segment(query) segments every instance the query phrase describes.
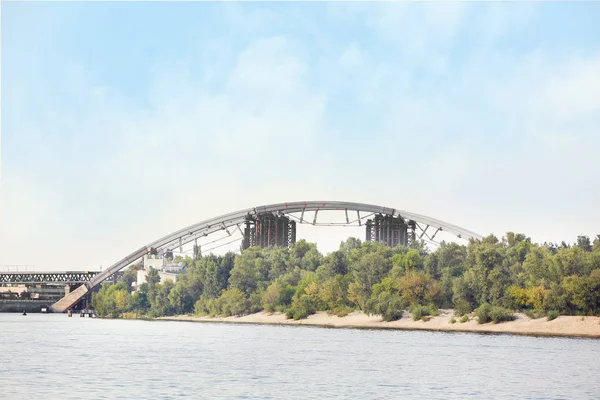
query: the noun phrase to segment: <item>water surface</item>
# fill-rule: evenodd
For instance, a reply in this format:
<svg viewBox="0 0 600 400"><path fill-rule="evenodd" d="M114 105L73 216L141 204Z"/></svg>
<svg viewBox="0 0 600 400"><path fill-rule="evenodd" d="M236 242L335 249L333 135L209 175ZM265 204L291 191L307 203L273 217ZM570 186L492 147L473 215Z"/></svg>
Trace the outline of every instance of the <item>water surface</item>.
<svg viewBox="0 0 600 400"><path fill-rule="evenodd" d="M104 399L127 398L150 399L190 398L203 399L223 398L238 399L491 399L600 399L600 340L412 331L329 329L315 327L93 319L53 314L0 314L0 392L5 399Z"/></svg>

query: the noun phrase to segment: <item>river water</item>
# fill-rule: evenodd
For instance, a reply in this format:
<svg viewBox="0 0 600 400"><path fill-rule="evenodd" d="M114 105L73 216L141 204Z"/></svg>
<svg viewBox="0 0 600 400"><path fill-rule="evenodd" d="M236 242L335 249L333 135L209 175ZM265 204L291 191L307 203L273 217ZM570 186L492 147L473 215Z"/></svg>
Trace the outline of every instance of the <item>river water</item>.
<svg viewBox="0 0 600 400"><path fill-rule="evenodd" d="M0 314L0 399L113 399L122 398L153 399L188 398L287 399L600 399L600 340L406 331L331 329L312 327L95 319L47 314Z"/></svg>

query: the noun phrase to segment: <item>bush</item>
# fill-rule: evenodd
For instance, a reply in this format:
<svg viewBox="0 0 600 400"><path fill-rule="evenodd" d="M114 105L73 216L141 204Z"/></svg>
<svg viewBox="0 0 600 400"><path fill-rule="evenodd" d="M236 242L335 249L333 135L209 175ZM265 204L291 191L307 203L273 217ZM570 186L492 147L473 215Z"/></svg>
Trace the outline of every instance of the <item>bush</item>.
<svg viewBox="0 0 600 400"><path fill-rule="evenodd" d="M404 299L397 294L386 291L383 291L368 300L365 305L365 312L370 315L381 315L383 320L388 322L400 319L402 317L405 304Z"/></svg>
<svg viewBox="0 0 600 400"><path fill-rule="evenodd" d="M453 316L449 321L450 324L455 324L456 322L456 320Z"/></svg>
<svg viewBox="0 0 600 400"><path fill-rule="evenodd" d="M290 319L298 320L307 318L309 315L308 309L304 308L300 308L292 307L286 311L286 316L289 320Z"/></svg>
<svg viewBox="0 0 600 400"><path fill-rule="evenodd" d="M387 322L398 320L402 318L403 314L403 310L400 308L395 308L389 307L386 311L382 316L382 319Z"/></svg>
<svg viewBox="0 0 600 400"><path fill-rule="evenodd" d="M333 314L337 315L339 317L344 317L354 311L354 308L347 306L339 306L333 309Z"/></svg>
<svg viewBox="0 0 600 400"><path fill-rule="evenodd" d="M515 315L509 310L505 308L497 306L493 306L491 312L491 317L493 322L496 323L507 321L511 321L516 319Z"/></svg>
<svg viewBox="0 0 600 400"><path fill-rule="evenodd" d="M286 317L296 320L307 318L310 315L315 313L317 309L311 296L305 294L298 297L294 297L294 299L291 307L286 310Z"/></svg>
<svg viewBox="0 0 600 400"><path fill-rule="evenodd" d="M195 315L202 316L208 315L213 316L219 313L215 308L215 299L203 295L196 302L194 308Z"/></svg>
<svg viewBox="0 0 600 400"><path fill-rule="evenodd" d="M469 321L469 317L466 313L465 315L463 315L461 319L459 321L460 323L464 323Z"/></svg>
<svg viewBox="0 0 600 400"><path fill-rule="evenodd" d="M411 311L414 321L422 320L427 321L431 318L424 318L427 317L436 316L439 314L437 309L433 306L427 306L415 305L411 307Z"/></svg>
<svg viewBox="0 0 600 400"><path fill-rule="evenodd" d="M497 323L505 321L510 321L515 319L515 317L509 310L502 307L496 306L492 306L488 303L483 303L475 311L478 318L478 323L481 324L492 322Z"/></svg>
<svg viewBox="0 0 600 400"><path fill-rule="evenodd" d="M250 304L244 293L237 289L230 289L228 290L224 290L219 298L212 298L203 295L196 302L194 306L194 311L196 315L208 315L212 317L217 316L240 316L248 313L250 309Z"/></svg>
<svg viewBox="0 0 600 400"><path fill-rule="evenodd" d="M560 316L560 313L556 310L551 310L547 312L547 317L546 315L547 321L549 321L553 320Z"/></svg>
<svg viewBox="0 0 600 400"><path fill-rule="evenodd" d="M470 303L466 301L462 300L457 300L454 304L454 313L458 316L465 315L471 312L472 311L472 307Z"/></svg>

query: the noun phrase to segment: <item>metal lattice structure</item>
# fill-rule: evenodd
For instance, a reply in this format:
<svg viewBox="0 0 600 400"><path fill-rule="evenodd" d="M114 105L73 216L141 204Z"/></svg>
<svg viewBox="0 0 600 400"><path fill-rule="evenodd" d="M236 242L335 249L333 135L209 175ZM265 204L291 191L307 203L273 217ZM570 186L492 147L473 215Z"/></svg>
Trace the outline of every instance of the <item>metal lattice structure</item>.
<svg viewBox="0 0 600 400"><path fill-rule="evenodd" d="M243 234L242 249L246 249L250 247L256 246L264 248L269 247L287 247L296 242L296 222L285 216L272 213L263 213L255 216L247 215L245 222L245 226Z"/></svg>
<svg viewBox="0 0 600 400"><path fill-rule="evenodd" d="M399 224L401 219L406 225L406 244L411 245L416 239L416 228L422 232L419 238L425 236L432 240L440 230L464 239L482 239L481 235L455 225L430 217L389 207L359 203L336 201L302 201L259 206L234 212L199 222L172 233L136 250L97 275L91 280L55 304L52 309L61 312L66 311L79 301L89 290L103 281L116 272L126 267L146 254L163 254L177 247L181 248L186 244L215 233L224 231L231 235L230 228L237 228L243 235L245 242L242 242L242 248L257 245L288 245L295 242L295 223L311 223L304 218L306 213L315 212L311 225L317 225L317 214L321 211L344 211L346 215L346 223L351 224L348 212L356 212L357 218L351 221L360 225L369 218L375 218L379 215L389 219L391 228L394 223ZM378 236L388 237L392 244L401 239L397 231L389 233L379 230ZM427 232L429 228L436 230L431 237ZM320 224L331 226L337 224ZM242 231L243 224L246 228Z"/></svg>
<svg viewBox="0 0 600 400"><path fill-rule="evenodd" d="M403 218L386 215L377 214L373 219L369 219L366 223L366 241L371 241L384 243L392 247L399 245L407 246L409 241L408 224Z"/></svg>
<svg viewBox="0 0 600 400"><path fill-rule="evenodd" d="M70 272L10 272L0 273L0 285L5 284L78 284L90 282L101 271L74 271Z"/></svg>

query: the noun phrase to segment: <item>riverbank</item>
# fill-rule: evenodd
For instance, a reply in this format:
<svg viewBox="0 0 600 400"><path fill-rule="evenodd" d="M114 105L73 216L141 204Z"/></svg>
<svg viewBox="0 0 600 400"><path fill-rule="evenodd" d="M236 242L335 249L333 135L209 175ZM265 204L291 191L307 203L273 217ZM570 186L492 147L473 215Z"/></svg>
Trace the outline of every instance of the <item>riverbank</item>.
<svg viewBox="0 0 600 400"><path fill-rule="evenodd" d="M337 328L420 330L458 332L496 333L545 336L558 336L600 338L600 317L561 316L549 322L544 318L532 319L518 312L514 321L499 323L478 324L476 318L460 324L457 317L455 323L449 323L453 316L453 310L440 310L440 314L427 321L414 321L408 312L400 320L389 322L382 321L381 317L367 315L360 311L356 311L344 317L330 315L323 311L310 316L306 319L296 321L292 319L286 319L285 314L261 312L240 317L226 317L220 318L202 317L183 315L157 318L161 320L180 321L238 323L282 325L304 325Z"/></svg>

